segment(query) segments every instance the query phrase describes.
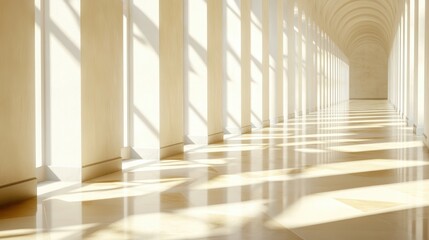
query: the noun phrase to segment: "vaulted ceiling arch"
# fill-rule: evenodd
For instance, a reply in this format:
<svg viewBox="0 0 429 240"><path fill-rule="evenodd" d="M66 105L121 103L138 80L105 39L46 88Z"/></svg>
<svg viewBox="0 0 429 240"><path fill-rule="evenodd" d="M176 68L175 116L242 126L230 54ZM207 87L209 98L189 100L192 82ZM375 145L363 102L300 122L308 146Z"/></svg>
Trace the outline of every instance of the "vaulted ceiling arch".
<svg viewBox="0 0 429 240"><path fill-rule="evenodd" d="M389 50L394 38L397 24L401 15L401 8L404 4L403 0L307 0L307 6L313 17L336 43L343 51L347 56L358 46L366 42L377 43L387 51Z"/></svg>

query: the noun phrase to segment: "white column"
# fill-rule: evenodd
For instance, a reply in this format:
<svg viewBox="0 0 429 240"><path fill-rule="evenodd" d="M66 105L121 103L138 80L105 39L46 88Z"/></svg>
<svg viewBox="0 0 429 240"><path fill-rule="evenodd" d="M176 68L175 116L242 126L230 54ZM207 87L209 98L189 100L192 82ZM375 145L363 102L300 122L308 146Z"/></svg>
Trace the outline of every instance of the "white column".
<svg viewBox="0 0 429 240"><path fill-rule="evenodd" d="M270 104L270 123L275 124L283 121L283 98L282 94L283 88L282 84L283 78L283 63L282 61L283 57L282 36L283 25L282 27L283 12L282 1L278 0L269 0L269 10L270 14L269 23L269 67L270 71L269 72Z"/></svg>
<svg viewBox="0 0 429 240"><path fill-rule="evenodd" d="M224 29L225 33L224 56L224 66L225 70L224 83L224 128L227 133L246 133L251 131L250 96L250 14L251 0L224 0Z"/></svg>
<svg viewBox="0 0 429 240"><path fill-rule="evenodd" d="M329 106L332 106L333 102L334 93L333 82L333 68L334 64L333 57L333 46L332 41L329 37L328 44L328 51L329 61L328 78L329 84L328 82L329 98Z"/></svg>
<svg viewBox="0 0 429 240"><path fill-rule="evenodd" d="M296 5L294 20L295 40L295 116L299 116L302 115L302 107L301 109L302 103L302 11L299 0Z"/></svg>
<svg viewBox="0 0 429 240"><path fill-rule="evenodd" d="M269 124L269 91L268 87L269 63L268 59L269 55L269 45L268 41L269 37L269 1L252 0L251 5L251 63L251 120L252 126L258 128L267 127Z"/></svg>
<svg viewBox="0 0 429 240"><path fill-rule="evenodd" d="M335 44L335 52L334 56L335 64L335 99L334 101L336 105L339 102L338 97L339 90L338 87L338 58L339 52L337 47Z"/></svg>
<svg viewBox="0 0 429 240"><path fill-rule="evenodd" d="M317 85L317 109L319 112L322 108L322 89L321 85L322 75L322 60L321 53L322 55L321 44L321 30L318 25L317 30L317 38L316 42L317 52L317 76L316 80L317 82L316 87Z"/></svg>
<svg viewBox="0 0 429 240"><path fill-rule="evenodd" d="M287 14L286 15L286 20L288 39L288 54L287 58L288 72L288 79L287 86L288 90L287 94L288 104L288 118L291 118L295 116L296 105L295 101L296 101L295 93L296 94L296 61L295 28L295 13L294 15L295 7L295 0L287 0L285 5L286 5Z"/></svg>
<svg viewBox="0 0 429 240"><path fill-rule="evenodd" d="M183 64L184 60L183 53L183 0L162 0L158 1L133 1L131 8L131 16L132 28L130 34L132 36L131 45L132 54L130 63L132 76L131 81L130 139L134 157L161 159L182 152L184 139L183 134Z"/></svg>
<svg viewBox="0 0 429 240"><path fill-rule="evenodd" d="M46 100L45 104L46 112L46 162L51 171L55 174L49 178L57 178L61 180L76 178L76 180L81 178L81 163L82 148L81 141L82 137L81 128L81 108L82 104L81 87L81 31L80 27L81 5L81 0L76 0L67 2L50 0L45 2L45 66ZM68 176L63 176L61 172L68 172ZM62 167L62 171L58 168Z"/></svg>
<svg viewBox="0 0 429 240"><path fill-rule="evenodd" d="M328 98L327 97L328 93L327 88L327 72L328 66L327 68L328 63L327 44L326 37L326 33L322 31L321 41L322 47L322 79L321 83L322 87L322 108L326 108L328 106L327 101Z"/></svg>
<svg viewBox="0 0 429 240"><path fill-rule="evenodd" d="M414 0L407 0L407 66L407 89L406 87L407 95L407 123L410 127L414 125L414 98L413 94L414 90L414 36Z"/></svg>
<svg viewBox="0 0 429 240"><path fill-rule="evenodd" d="M276 84L277 88L276 93L276 122L283 122L284 120L283 104L284 92L283 93L284 77L283 48L284 48L283 41L283 25L284 17L283 10L284 0L277 0L277 41L278 45L277 52L277 75L276 73L277 80Z"/></svg>
<svg viewBox="0 0 429 240"><path fill-rule="evenodd" d="M414 80L415 78L413 94L414 100L414 132L418 135L423 134L424 123L425 117L425 107L427 102L423 101L426 96L428 92L425 92L425 80L426 76L425 67L427 63L426 54L427 49L425 41L426 29L426 0L414 0L415 4L415 13L414 11L415 19L415 41L414 49L415 47L414 63L415 69Z"/></svg>
<svg viewBox="0 0 429 240"><path fill-rule="evenodd" d="M309 15L308 15L306 19L306 53L306 70L307 74L306 79L306 106L305 106L307 114L313 111L313 102L314 96L315 96L313 91L314 87L314 75L313 77L314 69L313 48L314 48L313 39L313 32L312 20Z"/></svg>
<svg viewBox="0 0 429 240"><path fill-rule="evenodd" d="M114 172L122 169L121 160L121 149L123 145L123 120L122 116L123 108L122 102L123 72L123 46L122 4L122 0L83 0L81 7L81 60L82 66L81 70L82 116L81 124L82 138L82 176L83 180Z"/></svg>
<svg viewBox="0 0 429 240"><path fill-rule="evenodd" d="M185 131L186 141L190 143L203 144L207 144L217 142L223 140L223 130L222 103L218 100L222 98L222 55L220 50L222 47L222 2L217 0L185 0L185 84L185 106L184 110L185 122Z"/></svg>
<svg viewBox="0 0 429 240"><path fill-rule="evenodd" d="M410 44L409 40L410 35L409 14L409 0L405 0L404 21L404 66L403 64L404 72L404 90L403 88L404 94L404 117L405 119L409 124L410 120L410 110L409 112L410 104L409 106L410 100L409 92L410 80L409 67L410 67L409 63L410 55Z"/></svg>
<svg viewBox="0 0 429 240"><path fill-rule="evenodd" d="M43 155L43 122L43 109L44 96L43 92L44 80L43 74L44 74L43 68L44 56L43 50L44 46L43 42L44 22L44 5L42 0L34 0L35 14L35 40L34 44L35 48L34 50L35 54L35 126L36 126L35 130L36 138L35 142L36 146L36 156L35 154L36 161L36 169L43 169L44 158ZM39 175L37 171L38 179L39 181L43 181L43 174ZM42 170L39 172L43 172Z"/></svg>
<svg viewBox="0 0 429 240"><path fill-rule="evenodd" d="M404 104L404 17L402 14L401 19L400 25L399 46L400 50L399 59L399 75L398 96L399 104L398 106L398 110L401 115L403 115L404 111L403 102Z"/></svg>
<svg viewBox="0 0 429 240"><path fill-rule="evenodd" d="M429 138L428 140L429 134L429 78L425 76L427 76L429 72L427 70L429 66L428 64L429 62L428 60L429 56L429 47L425 47L428 46L429 46L429 35L427 34L426 34L424 40L425 38L425 46L424 52L425 54L424 58L425 62L424 63L425 69L424 73L425 77L424 88L424 119L424 135L426 146L428 146L429 148ZM429 12L429 4L423 4L426 6L422 6L424 1L419 1L419 9L425 8L425 17L424 22L426 27L427 26L429 25L429 18L427 17L426 16ZM422 17L420 13L418 14ZM423 29L421 28L419 27L419 29ZM421 21L418 22L421 23Z"/></svg>
<svg viewBox="0 0 429 240"><path fill-rule="evenodd" d="M309 103L308 108L309 112L313 112L317 110L317 57L316 42L317 38L316 31L316 25L311 19L310 26L310 30L309 34L310 38L309 42L310 46L310 51L309 56L311 68L311 74L309 79L309 83L308 85L310 89L309 99Z"/></svg>
<svg viewBox="0 0 429 240"><path fill-rule="evenodd" d="M0 2L1 13L0 18L0 60L0 99L1 104L0 111L0 130L2 138L0 149L2 156L0 163L0 205L36 196L35 149L35 98L34 47L35 43L34 38L35 25L34 0L5 0Z"/></svg>
<svg viewBox="0 0 429 240"><path fill-rule="evenodd" d="M301 99L300 112L303 116L307 114L308 90L308 64L308 54L307 56L308 48L308 41L307 30L308 32L307 23L308 19L306 13L302 12L300 28L301 28L300 32L301 32L300 36L301 44L300 43L301 48L301 52L300 56L301 60L300 66L301 72L301 88L300 86Z"/></svg>
<svg viewBox="0 0 429 240"><path fill-rule="evenodd" d="M45 104L46 112L46 157L49 170L48 178L64 180L85 180L116 171L121 170L122 127L122 23L122 0L82 0L62 1L50 0L45 2L45 64L46 100Z"/></svg>
<svg viewBox="0 0 429 240"><path fill-rule="evenodd" d="M289 71L289 67L288 63L289 59L289 32L288 15L289 15L288 11L289 5L288 1L283 1L282 7L283 5L282 11L283 17L281 25L282 25L282 32L283 38L282 36L283 43L282 41L283 51L282 55L283 71L283 90L282 88L283 102L282 104L283 108L283 115L284 121L287 121L289 112L288 99L288 93Z"/></svg>

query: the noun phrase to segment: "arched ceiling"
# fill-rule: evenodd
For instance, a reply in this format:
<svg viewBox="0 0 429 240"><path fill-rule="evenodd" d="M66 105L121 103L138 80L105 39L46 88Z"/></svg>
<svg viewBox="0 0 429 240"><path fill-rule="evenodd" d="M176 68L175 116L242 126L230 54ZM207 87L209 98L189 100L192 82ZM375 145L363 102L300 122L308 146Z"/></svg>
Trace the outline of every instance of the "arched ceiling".
<svg viewBox="0 0 429 240"><path fill-rule="evenodd" d="M385 50L386 54L388 54L396 32L397 26L404 4L404 0L307 0L309 10L314 20L320 24L321 26L343 51L348 57L352 54L354 49L358 49L363 44L376 44Z"/></svg>

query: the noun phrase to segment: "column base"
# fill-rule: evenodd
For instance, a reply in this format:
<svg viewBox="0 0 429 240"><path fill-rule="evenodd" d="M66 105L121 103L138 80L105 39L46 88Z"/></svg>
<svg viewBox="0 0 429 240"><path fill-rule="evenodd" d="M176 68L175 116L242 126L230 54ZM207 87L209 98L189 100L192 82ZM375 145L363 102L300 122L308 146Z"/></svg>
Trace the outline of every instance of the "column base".
<svg viewBox="0 0 429 240"><path fill-rule="evenodd" d="M158 160L178 154L183 153L184 145L184 143L179 143L168 146L167 146L160 148L132 148L131 158L146 159L156 159Z"/></svg>
<svg viewBox="0 0 429 240"><path fill-rule="evenodd" d="M413 122L411 118L410 120L407 116L406 118L406 122L408 127L415 127L414 122L414 120Z"/></svg>
<svg viewBox="0 0 429 240"><path fill-rule="evenodd" d="M429 148L428 138L427 137L425 133L422 134L423 138L423 141L426 147Z"/></svg>
<svg viewBox="0 0 429 240"><path fill-rule="evenodd" d="M46 177L46 168L48 167L44 166L41 166L36 168L36 175L37 181L38 183L48 180Z"/></svg>
<svg viewBox="0 0 429 240"><path fill-rule="evenodd" d="M80 167L70 167L48 166L45 170L45 179L57 181L77 181L81 182L85 181L102 176L115 172L122 170L122 158L118 157L118 158L111 159L96 163L87 165Z"/></svg>
<svg viewBox="0 0 429 240"><path fill-rule="evenodd" d="M268 120L264 120L266 121L260 122L252 123L252 128L259 129L265 128L270 126L270 121Z"/></svg>
<svg viewBox="0 0 429 240"><path fill-rule="evenodd" d="M424 132L424 128L421 126L419 126L413 125L413 133L417 135L418 136L422 136Z"/></svg>
<svg viewBox="0 0 429 240"><path fill-rule="evenodd" d="M205 136L191 136L189 135L185 137L185 142L191 144L201 144L206 145L223 141L224 132L220 132L218 133L216 133Z"/></svg>
<svg viewBox="0 0 429 240"><path fill-rule="evenodd" d="M124 160L131 159L131 149L132 151L131 147L125 147L121 148L121 158Z"/></svg>
<svg viewBox="0 0 429 240"><path fill-rule="evenodd" d="M32 198L33 197L37 196L37 179L35 178L31 178L25 180L14 183L9 184L2 186L0 186L0 206Z"/></svg>
<svg viewBox="0 0 429 240"><path fill-rule="evenodd" d="M74 166L66 167L54 166L50 165L52 166L47 166L44 171L45 177L43 177L47 180L54 181L81 181L82 177L82 168L80 167L72 167Z"/></svg>
<svg viewBox="0 0 429 240"><path fill-rule="evenodd" d="M225 130L226 133L231 134L243 134L251 132L251 125L249 125L244 127L238 128L230 128L226 127Z"/></svg>
<svg viewBox="0 0 429 240"><path fill-rule="evenodd" d="M119 171L122 171L122 158L120 157L116 157L118 158L111 159L96 163L83 166L82 171L82 181L86 181L95 178Z"/></svg>
<svg viewBox="0 0 429 240"><path fill-rule="evenodd" d="M270 125L276 125L276 124L284 122L284 118L283 116L279 116L272 120L270 120Z"/></svg>

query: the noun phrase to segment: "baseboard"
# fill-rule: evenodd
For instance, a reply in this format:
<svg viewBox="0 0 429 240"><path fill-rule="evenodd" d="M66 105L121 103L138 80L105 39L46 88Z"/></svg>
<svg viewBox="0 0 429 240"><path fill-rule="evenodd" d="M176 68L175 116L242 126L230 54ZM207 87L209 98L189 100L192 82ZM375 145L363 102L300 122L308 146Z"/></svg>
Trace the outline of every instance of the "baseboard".
<svg viewBox="0 0 429 240"><path fill-rule="evenodd" d="M132 152L131 154L132 158L143 159L154 159L158 160L178 154L183 153L184 146L183 142L171 145L160 148L132 148Z"/></svg>
<svg viewBox="0 0 429 240"><path fill-rule="evenodd" d="M44 172L44 179L54 181L76 181L81 182L115 172L122 170L122 158L120 157L115 158L83 166L66 166L68 167L60 166L49 166L45 167Z"/></svg>
<svg viewBox="0 0 429 240"><path fill-rule="evenodd" d="M263 121L262 129L263 128L265 128L270 126L270 124L269 120L267 120Z"/></svg>
<svg viewBox="0 0 429 240"><path fill-rule="evenodd" d="M36 196L37 196L37 180L34 176L34 178L32 178L13 183L2 186L0 186L0 205L5 205L16 202L32 198Z"/></svg>
<svg viewBox="0 0 429 240"><path fill-rule="evenodd" d="M82 168L78 166L68 166L66 167L62 166L58 166L50 165L45 167L45 180L56 181L81 181L82 177Z"/></svg>
<svg viewBox="0 0 429 240"><path fill-rule="evenodd" d="M212 134L205 136L191 136L189 135L185 137L185 143L194 144L199 144L206 145L214 143L223 141L224 132L219 132L217 133Z"/></svg>
<svg viewBox="0 0 429 240"><path fill-rule="evenodd" d="M252 127L256 129L260 129L265 128L270 126L270 121L268 120L266 120L262 122L256 122L252 123Z"/></svg>
<svg viewBox="0 0 429 240"><path fill-rule="evenodd" d="M280 117L275 117L275 118L270 120L270 125L273 126L279 123L285 122L284 121L284 117L282 116L278 116Z"/></svg>
<svg viewBox="0 0 429 240"><path fill-rule="evenodd" d="M240 128L225 128L225 132L229 134L243 134L251 132L251 127L252 129L251 125L247 125L249 126L245 126Z"/></svg>
<svg viewBox="0 0 429 240"><path fill-rule="evenodd" d="M48 167L44 166L41 166L36 168L36 176L38 184L40 182L42 182L48 180L46 177L46 168Z"/></svg>
<svg viewBox="0 0 429 240"><path fill-rule="evenodd" d="M112 173L120 171L122 171L122 158L120 157L116 157L118 158L111 159L104 161L96 163L83 166L82 171L82 181L85 181Z"/></svg>
<svg viewBox="0 0 429 240"><path fill-rule="evenodd" d="M131 147L125 147L121 148L121 158L124 160L131 159Z"/></svg>

